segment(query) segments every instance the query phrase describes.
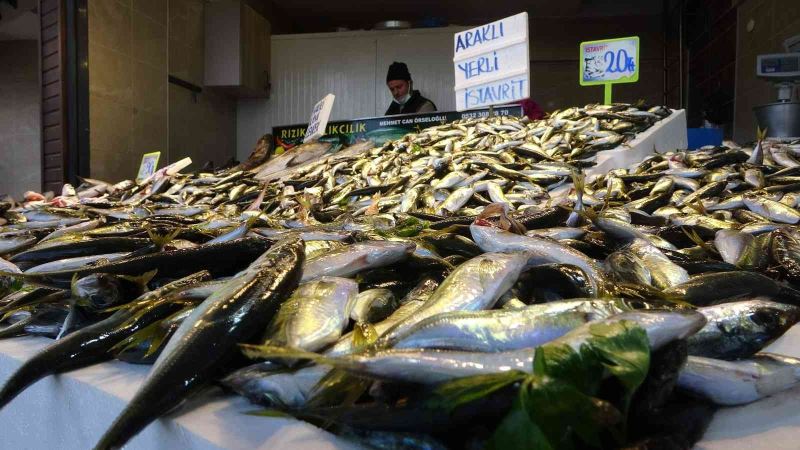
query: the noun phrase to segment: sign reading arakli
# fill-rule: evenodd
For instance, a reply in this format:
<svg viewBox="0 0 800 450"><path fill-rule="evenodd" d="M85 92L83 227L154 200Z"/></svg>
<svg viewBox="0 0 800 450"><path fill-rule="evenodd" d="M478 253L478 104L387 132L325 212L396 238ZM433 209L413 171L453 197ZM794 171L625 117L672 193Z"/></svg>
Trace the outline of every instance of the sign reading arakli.
<svg viewBox="0 0 800 450"><path fill-rule="evenodd" d="M505 104L529 97L530 87L530 73L528 34L528 14L524 12L498 21L454 34L454 57L456 109L460 111L500 104Z"/></svg>

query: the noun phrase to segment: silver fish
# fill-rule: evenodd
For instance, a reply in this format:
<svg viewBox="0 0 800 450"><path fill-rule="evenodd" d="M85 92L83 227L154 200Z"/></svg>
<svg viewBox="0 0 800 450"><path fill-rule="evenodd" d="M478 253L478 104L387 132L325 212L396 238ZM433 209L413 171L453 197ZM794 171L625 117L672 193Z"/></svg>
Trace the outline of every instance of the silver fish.
<svg viewBox="0 0 800 450"><path fill-rule="evenodd" d="M689 356L685 367L681 370L677 384L679 388L707 399L718 405L730 406L747 404L768 396L779 393L796 385L800 379L800 359L767 353L760 353L747 360L727 361L696 356Z"/></svg>
<svg viewBox="0 0 800 450"><path fill-rule="evenodd" d="M454 311L473 311L491 308L499 298L504 293L515 283L527 260L527 256L519 253L486 253L469 260L456 268L435 291L422 307L388 331L378 341L381 347L391 346L398 337L403 335L413 326L426 318L445 312Z"/></svg>
<svg viewBox="0 0 800 450"><path fill-rule="evenodd" d="M303 269L303 282L324 276L348 277L366 269L386 266L403 260L414 250L415 244L407 242L375 241L364 241L335 250L307 261Z"/></svg>
<svg viewBox="0 0 800 450"><path fill-rule="evenodd" d="M333 277L322 277L300 285L284 303L268 327L266 338L269 343L309 351L317 351L337 341L341 336L348 323L351 310L358 291L358 285L353 280Z"/></svg>

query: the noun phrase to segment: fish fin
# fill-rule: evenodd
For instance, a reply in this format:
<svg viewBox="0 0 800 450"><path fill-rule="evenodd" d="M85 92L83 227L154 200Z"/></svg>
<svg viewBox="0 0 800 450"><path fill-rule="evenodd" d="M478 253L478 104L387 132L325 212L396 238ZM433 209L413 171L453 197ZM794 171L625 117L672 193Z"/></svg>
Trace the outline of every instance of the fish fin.
<svg viewBox="0 0 800 450"><path fill-rule="evenodd" d="M365 322L357 322L354 327L353 332L353 345L356 351L366 348L376 342L379 336L375 328L372 324Z"/></svg>
<svg viewBox="0 0 800 450"><path fill-rule="evenodd" d="M688 229L685 227L681 227L681 229L687 237L700 247L707 252L711 254L718 254L718 251L713 246L706 243L694 230Z"/></svg>
<svg viewBox="0 0 800 450"><path fill-rule="evenodd" d="M611 183L607 183L606 194L604 200L603 206L600 211L605 211L609 207L612 188L612 187Z"/></svg>
<svg viewBox="0 0 800 450"><path fill-rule="evenodd" d="M589 221L593 223L598 219L598 213L591 207L587 207L580 211L577 211L577 213Z"/></svg>
<svg viewBox="0 0 800 450"><path fill-rule="evenodd" d="M333 369L326 374L312 389L308 397L309 399L306 404L306 408L328 410L332 407L345 409L354 405L359 398L365 393L372 383L371 379L358 376L352 373L338 369ZM337 414L321 416L320 426L327 429L337 421Z"/></svg>
<svg viewBox="0 0 800 450"><path fill-rule="evenodd" d="M695 202L687 204L687 206L698 212L699 214L703 215L707 215L707 211L700 199L696 199Z"/></svg>
<svg viewBox="0 0 800 450"><path fill-rule="evenodd" d="M147 226L147 231L148 235L153 243L160 249L176 238L182 230L180 228L176 228L172 230L166 234L160 234L157 230L152 227Z"/></svg>
<svg viewBox="0 0 800 450"><path fill-rule="evenodd" d="M258 196L244 211L259 211L266 193L267 187L265 183L262 189Z"/></svg>
<svg viewBox="0 0 800 450"><path fill-rule="evenodd" d="M763 130L759 127L757 127L757 140L759 143L765 139L768 129L766 126Z"/></svg>
<svg viewBox="0 0 800 450"><path fill-rule="evenodd" d="M117 275L122 279L136 284L142 287L142 291L145 292L150 291L147 287L148 283L155 277L158 271L159 270L155 269L138 276L124 275Z"/></svg>
<svg viewBox="0 0 800 450"><path fill-rule="evenodd" d="M379 213L379 209L378 205L382 195L380 192L376 192L372 198L372 202L369 206L364 213L364 215L375 215Z"/></svg>

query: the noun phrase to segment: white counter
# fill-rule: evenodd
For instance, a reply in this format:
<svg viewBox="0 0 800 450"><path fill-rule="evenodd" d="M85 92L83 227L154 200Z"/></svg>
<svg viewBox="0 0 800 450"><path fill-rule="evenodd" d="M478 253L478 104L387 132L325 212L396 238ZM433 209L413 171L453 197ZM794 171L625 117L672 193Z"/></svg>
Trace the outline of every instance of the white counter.
<svg viewBox="0 0 800 450"><path fill-rule="evenodd" d="M0 449L35 449L84 450L92 447L131 397L146 375L149 367L114 361L59 375L47 377L27 389L0 412ZM125 449L180 449L184 450L255 449L329 449L350 450L357 446L313 426L296 420L251 416L244 413L259 409L242 398L223 394L220 389L213 389L195 399L174 413L153 423L128 443ZM703 440L696 446L696 450L772 450L800 448L800 387L743 407L724 408L717 412ZM0 380L4 381L25 360L52 341L45 338L26 337L0 340ZM766 350L800 358L800 326L796 326Z"/></svg>
<svg viewBox="0 0 800 450"><path fill-rule="evenodd" d="M92 448L134 394L150 367L114 361L43 379L31 386L0 411L0 448L23 450L35 449L84 450ZM171 450L268 449L350 449L358 447L309 424L295 420L252 416L244 413L259 409L241 397L226 395L219 389L211 389L172 414L153 423L129 442L125 449ZM4 382L22 362L52 341L46 338L25 337L0 340L0 382Z"/></svg>

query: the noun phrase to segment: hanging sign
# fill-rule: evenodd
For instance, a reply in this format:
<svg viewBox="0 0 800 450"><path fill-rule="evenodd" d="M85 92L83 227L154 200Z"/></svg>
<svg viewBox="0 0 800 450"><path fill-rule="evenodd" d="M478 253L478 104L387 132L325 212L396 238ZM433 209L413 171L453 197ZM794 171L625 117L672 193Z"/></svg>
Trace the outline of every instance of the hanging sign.
<svg viewBox="0 0 800 450"><path fill-rule="evenodd" d="M628 37L593 41L581 42L580 47L580 66L579 78L581 86L605 85L605 104L611 104L611 84L637 82L639 75L639 36Z"/></svg>
<svg viewBox="0 0 800 450"><path fill-rule="evenodd" d="M460 111L513 102L530 97L530 78L528 13L524 12L492 23L454 34L454 58L456 109Z"/></svg>
<svg viewBox="0 0 800 450"><path fill-rule="evenodd" d="M160 157L160 152L152 152L143 154L142 158L136 179L138 181L143 180L153 175L157 168Z"/></svg>
<svg viewBox="0 0 800 450"><path fill-rule="evenodd" d="M312 111L311 117L303 141L304 143L318 139L324 135L327 123L331 112L335 97L333 94L328 94L323 99L316 103Z"/></svg>

